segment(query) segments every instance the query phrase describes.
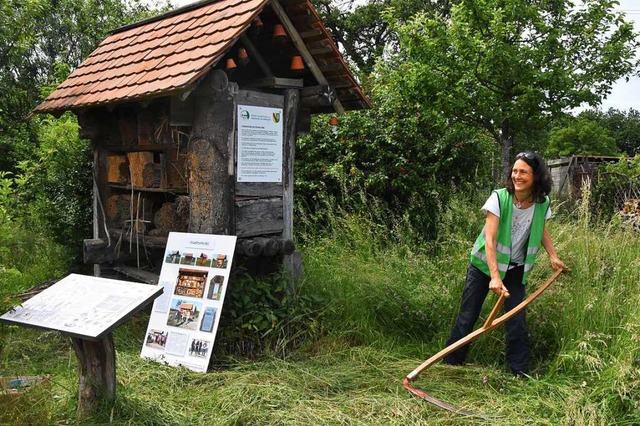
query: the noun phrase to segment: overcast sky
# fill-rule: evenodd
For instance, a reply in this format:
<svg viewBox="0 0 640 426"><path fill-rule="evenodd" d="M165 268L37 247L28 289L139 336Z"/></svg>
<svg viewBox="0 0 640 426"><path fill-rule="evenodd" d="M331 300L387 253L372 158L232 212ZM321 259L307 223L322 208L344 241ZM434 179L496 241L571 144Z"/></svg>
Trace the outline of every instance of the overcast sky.
<svg viewBox="0 0 640 426"><path fill-rule="evenodd" d="M621 110L626 110L633 108L640 111L640 77L635 76L630 78L628 82L621 80L614 84L611 94L602 102L602 109L606 111L610 108L615 108ZM640 33L640 1L636 0L619 0L620 6L615 9L623 11L626 15L626 19L634 22L635 30ZM177 7L181 7L195 2L198 0L171 0L172 4Z"/></svg>
<svg viewBox="0 0 640 426"><path fill-rule="evenodd" d="M636 76L630 78L629 83L622 80L614 84L612 93L607 99L603 101L602 108L604 110L611 108L615 108L621 110L627 110L630 108L640 111L640 77ZM640 2L637 0L619 0L620 4L618 9L624 12L628 21L633 21L636 32L640 32Z"/></svg>

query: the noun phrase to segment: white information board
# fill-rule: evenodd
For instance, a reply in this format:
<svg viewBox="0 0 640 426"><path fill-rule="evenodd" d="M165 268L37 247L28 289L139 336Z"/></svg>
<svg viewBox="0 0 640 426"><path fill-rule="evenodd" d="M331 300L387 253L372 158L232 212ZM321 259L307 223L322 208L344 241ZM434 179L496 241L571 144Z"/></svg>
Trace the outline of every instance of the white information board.
<svg viewBox="0 0 640 426"><path fill-rule="evenodd" d="M71 274L0 317L3 322L44 329L56 330L74 337L91 340L97 340L121 323L128 317L162 292L157 286L76 274Z"/></svg>
<svg viewBox="0 0 640 426"><path fill-rule="evenodd" d="M175 366L181 366L199 372L206 372L211 354L228 283L231 265L235 249L236 236L180 233L173 232L169 235L158 285L164 289L163 295L155 300L142 348L140 357Z"/></svg>
<svg viewBox="0 0 640 426"><path fill-rule="evenodd" d="M283 140L283 125L282 108L276 108L242 105L238 105L238 122L237 182L282 182Z"/></svg>

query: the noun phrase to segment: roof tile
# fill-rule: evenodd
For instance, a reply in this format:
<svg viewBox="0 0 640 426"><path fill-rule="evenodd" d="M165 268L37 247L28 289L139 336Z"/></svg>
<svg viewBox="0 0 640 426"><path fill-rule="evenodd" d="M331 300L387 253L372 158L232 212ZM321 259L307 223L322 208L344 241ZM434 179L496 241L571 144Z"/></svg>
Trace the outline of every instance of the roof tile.
<svg viewBox="0 0 640 426"><path fill-rule="evenodd" d="M129 101L151 97L189 88L205 75L225 53L233 41L237 39L270 0L211 0L169 13L165 16L126 27L108 36L94 51L57 89L35 108L33 112L48 112ZM361 95L360 89L351 76L336 47L332 44L337 60L345 66L346 77ZM307 1L313 20L306 22L307 27L318 24L319 18ZM331 39L320 23L326 37Z"/></svg>

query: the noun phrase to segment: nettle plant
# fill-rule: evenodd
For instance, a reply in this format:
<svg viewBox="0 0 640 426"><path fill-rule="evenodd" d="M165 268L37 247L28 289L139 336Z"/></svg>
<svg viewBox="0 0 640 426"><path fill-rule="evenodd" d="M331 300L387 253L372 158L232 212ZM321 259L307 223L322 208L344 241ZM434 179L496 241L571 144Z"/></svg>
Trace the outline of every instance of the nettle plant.
<svg viewBox="0 0 640 426"><path fill-rule="evenodd" d="M285 354L287 350L297 346L318 330L319 311L322 303L316 296L302 295L292 291L288 273L283 271L269 276L258 277L239 271L234 274L225 303L221 321L220 346L230 353L251 357L260 355L266 352L273 352Z"/></svg>

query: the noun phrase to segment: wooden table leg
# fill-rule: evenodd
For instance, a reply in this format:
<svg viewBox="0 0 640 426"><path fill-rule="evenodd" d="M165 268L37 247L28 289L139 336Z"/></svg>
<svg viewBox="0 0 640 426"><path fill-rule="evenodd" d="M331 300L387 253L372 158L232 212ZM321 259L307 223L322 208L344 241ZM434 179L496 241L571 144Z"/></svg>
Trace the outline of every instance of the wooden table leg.
<svg viewBox="0 0 640 426"><path fill-rule="evenodd" d="M94 341L77 338L72 338L74 347L79 364L79 388L77 412L78 418L85 418L91 416L98 408L111 405L115 398L116 377L115 352L112 333L108 334L98 341Z"/></svg>

